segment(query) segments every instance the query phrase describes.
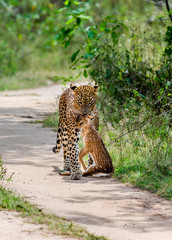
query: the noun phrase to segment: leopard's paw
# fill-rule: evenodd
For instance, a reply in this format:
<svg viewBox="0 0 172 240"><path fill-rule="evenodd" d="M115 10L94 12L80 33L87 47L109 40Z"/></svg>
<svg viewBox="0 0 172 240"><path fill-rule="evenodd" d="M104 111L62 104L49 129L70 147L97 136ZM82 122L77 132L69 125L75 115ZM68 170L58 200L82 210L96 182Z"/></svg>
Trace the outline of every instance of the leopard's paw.
<svg viewBox="0 0 172 240"><path fill-rule="evenodd" d="M71 180L77 180L81 179L82 175L82 172L80 171L76 172L72 172L71 175Z"/></svg>

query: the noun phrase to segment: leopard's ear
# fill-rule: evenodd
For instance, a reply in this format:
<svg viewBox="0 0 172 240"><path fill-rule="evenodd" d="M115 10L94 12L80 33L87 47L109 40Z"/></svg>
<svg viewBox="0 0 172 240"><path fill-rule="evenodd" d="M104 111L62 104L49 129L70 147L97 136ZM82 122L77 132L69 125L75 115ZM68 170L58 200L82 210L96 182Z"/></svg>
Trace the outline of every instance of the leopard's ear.
<svg viewBox="0 0 172 240"><path fill-rule="evenodd" d="M77 88L74 84L70 84L70 88L73 89L71 90L75 92Z"/></svg>
<svg viewBox="0 0 172 240"><path fill-rule="evenodd" d="M99 87L99 85L95 85L94 87L94 91L97 92Z"/></svg>

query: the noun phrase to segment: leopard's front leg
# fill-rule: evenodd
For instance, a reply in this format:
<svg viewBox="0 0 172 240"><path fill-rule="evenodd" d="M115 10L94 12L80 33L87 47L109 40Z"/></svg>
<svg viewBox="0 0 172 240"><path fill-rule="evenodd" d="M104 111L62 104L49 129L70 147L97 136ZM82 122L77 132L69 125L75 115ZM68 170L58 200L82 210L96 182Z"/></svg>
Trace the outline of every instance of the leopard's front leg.
<svg viewBox="0 0 172 240"><path fill-rule="evenodd" d="M80 169L79 158L78 141L79 143L79 134L75 129L70 136L68 140L68 151L67 155L70 159L71 171L71 179L74 180L78 180L82 177L82 173Z"/></svg>
<svg viewBox="0 0 172 240"><path fill-rule="evenodd" d="M88 167L92 165L94 162L94 161L91 155L89 153L88 166Z"/></svg>
<svg viewBox="0 0 172 240"><path fill-rule="evenodd" d="M64 128L62 140L63 147L64 163L64 170L66 171L70 171L70 159L68 155L68 144L69 146L68 141L68 136L67 127L65 126Z"/></svg>

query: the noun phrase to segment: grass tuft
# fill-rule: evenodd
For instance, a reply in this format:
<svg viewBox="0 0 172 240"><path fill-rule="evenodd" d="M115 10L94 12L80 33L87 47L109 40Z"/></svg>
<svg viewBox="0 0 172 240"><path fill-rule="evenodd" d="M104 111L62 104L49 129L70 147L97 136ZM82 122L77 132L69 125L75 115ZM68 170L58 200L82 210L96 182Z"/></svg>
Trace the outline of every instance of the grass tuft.
<svg viewBox="0 0 172 240"><path fill-rule="evenodd" d="M43 121L43 127L48 127L53 128L54 131L57 131L58 127L59 118L59 114L60 113L56 112L54 113L53 113L47 116Z"/></svg>

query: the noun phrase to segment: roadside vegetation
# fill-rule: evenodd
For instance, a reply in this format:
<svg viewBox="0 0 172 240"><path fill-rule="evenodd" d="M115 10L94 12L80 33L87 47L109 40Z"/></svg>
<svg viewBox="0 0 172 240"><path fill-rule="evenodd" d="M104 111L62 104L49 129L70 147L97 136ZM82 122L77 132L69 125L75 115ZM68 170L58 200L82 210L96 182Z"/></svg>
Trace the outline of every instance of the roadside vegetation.
<svg viewBox="0 0 172 240"><path fill-rule="evenodd" d="M98 107L100 115L100 131L107 147L113 159L115 170L115 177L122 181L131 183L138 187L149 190L172 200L172 137L171 125L172 41L172 6L170 1L153 0L119 1L110 1L104 0L100 2L91 0L83 1L72 0L60 1L27 1L10 0L1 2L0 15L0 27L1 31L0 48L1 55L0 60L1 67L0 76L0 90L34 87L53 81L62 83L85 80L99 84ZM58 115L53 115L45 120L43 124L53 127Z"/></svg>
<svg viewBox="0 0 172 240"><path fill-rule="evenodd" d="M154 127L151 125L147 126L144 133L140 130L133 133L124 138L115 139L118 134L118 130L111 129L113 128L105 126L103 119L100 114L100 133L102 136L106 146L112 158L115 171L114 173L114 177L125 183L129 183L139 188L148 190L172 201L172 189L171 146L171 139L169 138L166 139L167 135L163 128L159 126L154 121ZM56 132L58 128L58 119L59 121L58 111L46 117L43 121L43 127L50 127ZM79 142L79 149L81 150L83 147L82 137ZM88 157L87 156L83 158L86 162ZM150 138L149 135L154 135L154 138ZM169 120L165 119L166 123L168 126L168 121ZM109 128L112 130L109 132ZM164 141L166 144L164 147ZM146 130L148 135L146 135Z"/></svg>

